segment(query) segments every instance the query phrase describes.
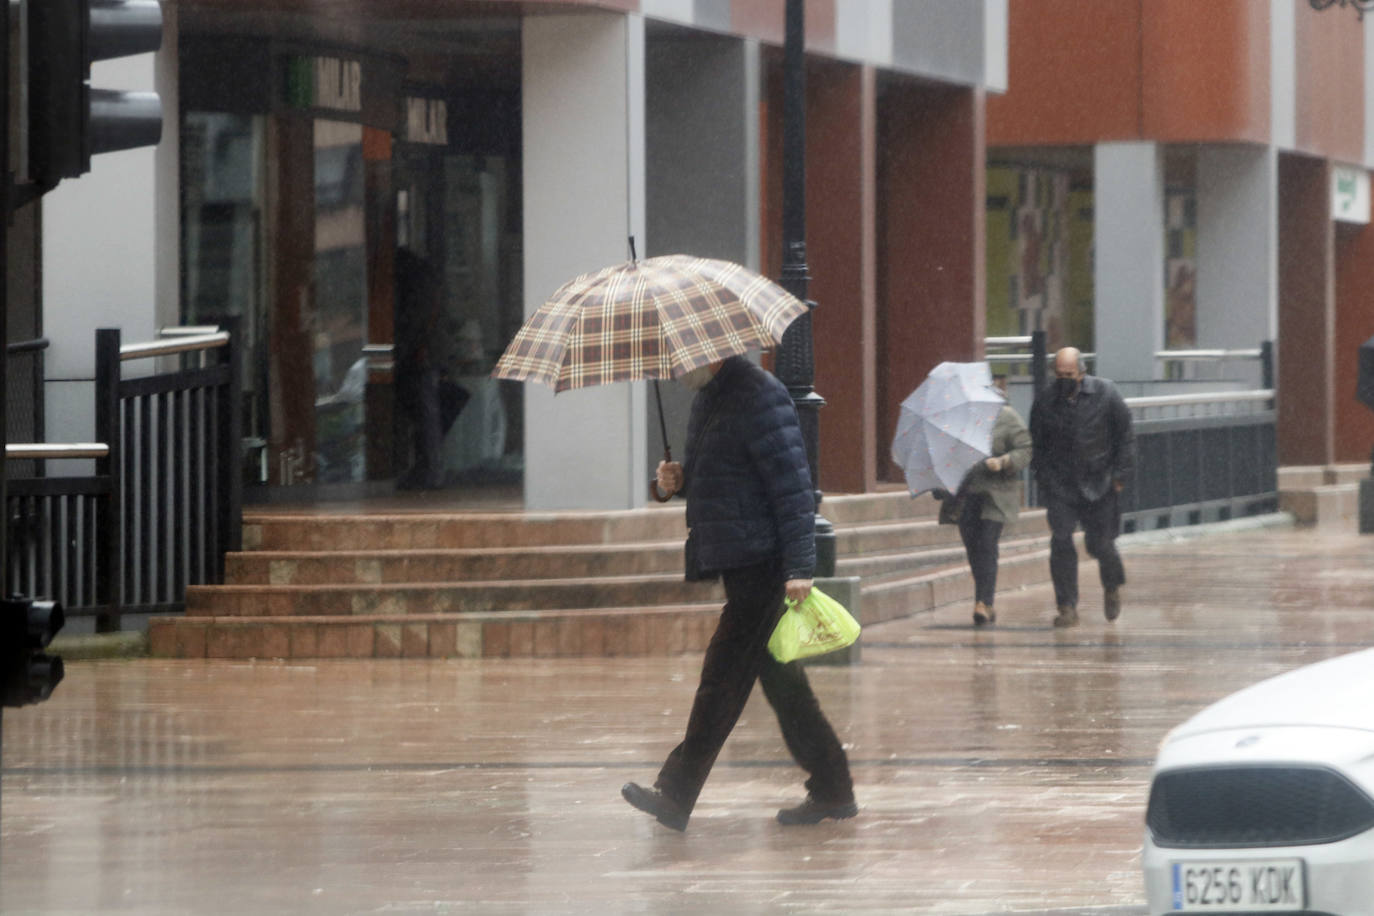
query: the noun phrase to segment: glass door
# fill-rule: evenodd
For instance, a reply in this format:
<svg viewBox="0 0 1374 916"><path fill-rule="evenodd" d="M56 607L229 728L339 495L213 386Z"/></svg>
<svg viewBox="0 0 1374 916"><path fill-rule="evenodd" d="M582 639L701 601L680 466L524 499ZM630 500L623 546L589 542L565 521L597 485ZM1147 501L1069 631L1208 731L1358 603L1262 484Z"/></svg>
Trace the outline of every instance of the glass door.
<svg viewBox="0 0 1374 916"><path fill-rule="evenodd" d="M368 300L363 139L362 125L318 119L314 123L314 191L315 223L313 339L313 370L315 386L315 482L329 484L362 482L366 474L365 407L368 371L363 349L366 342Z"/></svg>

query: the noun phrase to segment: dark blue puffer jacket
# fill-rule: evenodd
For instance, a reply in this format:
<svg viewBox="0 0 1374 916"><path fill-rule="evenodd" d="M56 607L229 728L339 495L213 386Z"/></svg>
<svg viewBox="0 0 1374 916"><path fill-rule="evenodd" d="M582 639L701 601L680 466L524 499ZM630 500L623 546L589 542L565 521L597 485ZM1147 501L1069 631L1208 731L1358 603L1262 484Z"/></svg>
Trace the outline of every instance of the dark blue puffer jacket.
<svg viewBox="0 0 1374 916"><path fill-rule="evenodd" d="M743 357L731 357L695 397L689 421L683 483L687 497L686 520L691 531L687 559L687 578L709 577L718 572L781 557L785 579L812 579L815 563L814 527L815 505L803 438L790 394L774 376Z"/></svg>

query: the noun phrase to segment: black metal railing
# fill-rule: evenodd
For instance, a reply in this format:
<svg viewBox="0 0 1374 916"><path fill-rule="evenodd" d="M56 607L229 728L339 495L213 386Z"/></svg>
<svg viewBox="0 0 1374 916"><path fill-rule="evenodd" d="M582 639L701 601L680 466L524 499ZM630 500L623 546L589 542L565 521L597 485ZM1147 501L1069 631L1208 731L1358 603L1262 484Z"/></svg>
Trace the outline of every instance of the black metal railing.
<svg viewBox="0 0 1374 916"><path fill-rule="evenodd" d="M1136 443L1136 458L1132 476L1122 494L1123 530L1127 532L1219 521L1278 510L1276 423L1273 389L1247 391L1129 398Z"/></svg>
<svg viewBox="0 0 1374 916"><path fill-rule="evenodd" d="M1156 353L1165 377L1146 384L1146 388L1175 388L1184 382L1259 384L1247 389L1125 398L1132 412L1137 454L1132 477L1122 495L1122 527L1127 532L1226 520L1278 510L1276 418L1274 407L1274 350L1268 340L1255 349L1166 351ZM1050 368L1044 331L1023 337L984 338L985 357L995 371L1003 371L1021 386L1012 393L1014 402L1018 397L1027 422L1033 396L1049 382ZM1034 478L1028 470L1023 475L1027 506L1041 505ZM1084 353L1084 362L1091 366L1091 354Z"/></svg>
<svg viewBox="0 0 1374 916"><path fill-rule="evenodd" d="M237 321L230 321L226 329L179 336L147 344L121 345L119 330L101 329L96 334L95 442L69 446L16 446L13 457L37 463L39 473L7 479L9 589L15 593L61 601L68 616L94 616L98 630L118 630L121 615L183 611L186 585L223 581L224 552L238 548L241 534L240 387ZM94 461L90 473L53 474L47 463L60 458ZM148 359L164 360L160 371L125 379L122 365Z"/></svg>
<svg viewBox="0 0 1374 916"><path fill-rule="evenodd" d="M6 396L5 413L7 442L42 442L46 439L44 425L44 357L49 344L47 338L39 338L10 342L6 348ZM41 468L32 461L13 459L7 467L11 475L35 476Z"/></svg>

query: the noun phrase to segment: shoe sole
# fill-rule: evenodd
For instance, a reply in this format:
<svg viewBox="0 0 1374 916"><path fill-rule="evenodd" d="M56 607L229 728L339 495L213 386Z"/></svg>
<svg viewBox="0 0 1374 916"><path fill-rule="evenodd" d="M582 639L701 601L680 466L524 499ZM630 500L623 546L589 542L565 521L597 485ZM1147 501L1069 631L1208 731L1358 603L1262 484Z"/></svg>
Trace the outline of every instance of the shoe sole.
<svg viewBox="0 0 1374 916"><path fill-rule="evenodd" d="M626 784L621 790L622 796L631 806L643 812L654 816L657 821L664 826L679 832L685 831L688 821L688 816L674 814L657 810L653 803L653 796L638 786L632 788L630 784Z"/></svg>
<svg viewBox="0 0 1374 916"><path fill-rule="evenodd" d="M826 819L842 820L854 817L858 814L858 808L855 802L845 807L828 809L818 816L807 815L803 816L786 816L783 812L779 812L777 816L778 823L785 826L794 826L815 825Z"/></svg>

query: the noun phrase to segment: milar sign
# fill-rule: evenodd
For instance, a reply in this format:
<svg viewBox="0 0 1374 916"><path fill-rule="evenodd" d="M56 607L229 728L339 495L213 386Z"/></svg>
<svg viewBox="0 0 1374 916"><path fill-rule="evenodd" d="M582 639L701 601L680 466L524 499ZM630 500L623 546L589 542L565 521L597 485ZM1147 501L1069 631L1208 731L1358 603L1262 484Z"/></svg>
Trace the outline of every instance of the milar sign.
<svg viewBox="0 0 1374 916"><path fill-rule="evenodd" d="M306 58L290 58L288 65L286 93L289 105L299 108L311 108L344 112L362 112L362 63L357 60L318 56Z"/></svg>
<svg viewBox="0 0 1374 916"><path fill-rule="evenodd" d="M405 101L406 105L406 140L411 143L437 145L448 145L446 106L445 100L419 97L407 97Z"/></svg>

